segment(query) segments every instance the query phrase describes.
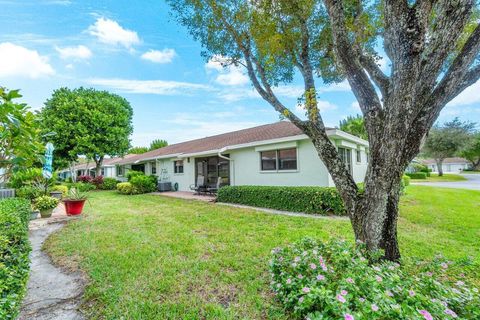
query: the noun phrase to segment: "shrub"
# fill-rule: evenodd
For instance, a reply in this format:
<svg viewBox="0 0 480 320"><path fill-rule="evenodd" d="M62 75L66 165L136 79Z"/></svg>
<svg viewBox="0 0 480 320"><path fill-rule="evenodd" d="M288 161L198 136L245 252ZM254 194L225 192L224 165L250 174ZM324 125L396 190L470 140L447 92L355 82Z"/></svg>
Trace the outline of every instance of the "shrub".
<svg viewBox="0 0 480 320"><path fill-rule="evenodd" d="M338 192L335 188L325 187L287 187L265 186L226 186L219 189L218 196L218 202L234 203L288 211L322 214L344 215L345 213L343 202Z"/></svg>
<svg viewBox="0 0 480 320"><path fill-rule="evenodd" d="M42 190L32 186L24 186L20 188L15 190L15 193L17 197L27 199L30 201L32 201L43 194Z"/></svg>
<svg viewBox="0 0 480 320"><path fill-rule="evenodd" d="M28 186L36 183L40 183L44 184L51 185L57 180L57 174L55 173L53 174L51 179L45 179L42 173L42 169L38 168L30 168L25 170L15 172L9 179L8 185L12 188L18 189L24 186Z"/></svg>
<svg viewBox="0 0 480 320"><path fill-rule="evenodd" d="M41 196L35 199L34 200L34 206L37 210L42 211L52 209L56 207L58 205L59 201L58 199L48 196Z"/></svg>
<svg viewBox="0 0 480 320"><path fill-rule="evenodd" d="M143 176L145 175L144 172L139 171L129 170L126 175L128 181L130 182L133 177L139 176Z"/></svg>
<svg viewBox="0 0 480 320"><path fill-rule="evenodd" d="M155 180L151 178L153 176L138 175L131 178L130 182L134 189L139 193L147 193L156 191L157 186L156 179L154 176Z"/></svg>
<svg viewBox="0 0 480 320"><path fill-rule="evenodd" d="M52 186L49 190L52 192L53 191L62 192L62 197L63 197L67 196L69 188L65 185L54 185L56 186Z"/></svg>
<svg viewBox="0 0 480 320"><path fill-rule="evenodd" d="M118 183L118 181L114 178L104 178L103 181L102 189L105 190L115 190Z"/></svg>
<svg viewBox="0 0 480 320"><path fill-rule="evenodd" d="M138 192L132 185L130 182L121 182L123 183L118 183L116 186L118 192L122 194L128 195L137 194Z"/></svg>
<svg viewBox="0 0 480 320"><path fill-rule="evenodd" d="M77 189L82 192L86 192L91 191L96 189L96 187L92 184L88 183L84 183L80 182L81 183L75 183L73 187Z"/></svg>
<svg viewBox="0 0 480 320"><path fill-rule="evenodd" d="M104 182L104 177L102 176L97 176L91 180L91 182L96 188L97 189L102 189L102 186Z"/></svg>
<svg viewBox="0 0 480 320"><path fill-rule="evenodd" d="M16 319L24 294L25 294L29 271L29 253L31 249L28 240L28 223L31 210L29 201L25 199L15 198L0 200L0 319Z"/></svg>
<svg viewBox="0 0 480 320"><path fill-rule="evenodd" d="M76 180L77 182L90 183L92 182L93 178L91 176L87 175L80 175L82 176L78 176Z"/></svg>
<svg viewBox="0 0 480 320"><path fill-rule="evenodd" d="M408 273L406 268L392 262L370 263L364 246L360 245L356 247L344 241L334 240L326 243L307 238L288 247L272 250L272 258L270 262L270 270L272 279L271 286L277 298L293 316L312 319L450 319L457 317L464 319L480 319L480 297L477 289L469 286L461 276L447 275L446 270L453 268L452 264L439 257L427 262L418 261L414 272Z"/></svg>
<svg viewBox="0 0 480 320"><path fill-rule="evenodd" d="M410 185L410 182L411 178L409 176L405 175L402 176L402 181L405 187L406 187Z"/></svg>
<svg viewBox="0 0 480 320"><path fill-rule="evenodd" d="M425 179L427 178L427 174L424 172L416 172L414 173L405 173L405 175L406 175L412 179Z"/></svg>

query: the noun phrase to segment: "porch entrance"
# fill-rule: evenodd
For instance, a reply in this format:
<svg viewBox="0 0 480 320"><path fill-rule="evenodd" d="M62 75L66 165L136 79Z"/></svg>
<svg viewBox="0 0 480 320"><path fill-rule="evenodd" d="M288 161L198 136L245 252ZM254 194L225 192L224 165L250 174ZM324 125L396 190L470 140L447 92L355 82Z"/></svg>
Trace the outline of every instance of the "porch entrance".
<svg viewBox="0 0 480 320"><path fill-rule="evenodd" d="M195 184L198 180L198 176L205 176L205 185L208 187L216 187L219 181L220 186L230 185L230 165L228 160L221 158L217 156L208 157L198 158L195 159ZM227 157L229 155L224 155Z"/></svg>

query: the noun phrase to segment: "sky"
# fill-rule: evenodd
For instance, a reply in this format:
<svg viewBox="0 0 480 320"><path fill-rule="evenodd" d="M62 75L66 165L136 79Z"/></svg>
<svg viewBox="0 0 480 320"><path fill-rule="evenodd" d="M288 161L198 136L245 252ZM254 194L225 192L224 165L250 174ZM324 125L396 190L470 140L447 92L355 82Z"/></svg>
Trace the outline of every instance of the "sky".
<svg viewBox="0 0 480 320"><path fill-rule="evenodd" d="M12 89L21 89L22 101L27 103L35 110L39 110L55 89L62 87L76 88L81 86L110 91L126 98L134 109L132 146L148 146L151 141L158 138L167 140L170 144L278 121L280 116L253 89L243 69L232 67L224 69L214 60L206 61L200 54L202 50L201 45L193 40L186 29L178 24L171 15L168 5L161 0L129 1L125 0L0 0L0 86ZM321 114L327 126L337 126L340 119L361 112L347 82L326 86L318 81ZM480 123L480 80L446 106L439 118L440 123L456 118ZM301 116L305 113L297 104L297 98L302 94L302 82L296 81L275 89L281 101ZM386 58L381 63L381 68L388 74L389 64Z"/></svg>

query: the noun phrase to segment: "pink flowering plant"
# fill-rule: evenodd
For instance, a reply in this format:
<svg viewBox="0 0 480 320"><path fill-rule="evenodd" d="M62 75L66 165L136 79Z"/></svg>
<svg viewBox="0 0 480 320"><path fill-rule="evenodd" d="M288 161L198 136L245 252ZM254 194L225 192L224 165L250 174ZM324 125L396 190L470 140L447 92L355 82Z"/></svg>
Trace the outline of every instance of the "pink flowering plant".
<svg viewBox="0 0 480 320"><path fill-rule="evenodd" d="M326 242L306 238L292 245L272 250L272 257L270 261L271 287L278 299L294 317L313 320L326 319L347 319L351 320L372 319L480 319L480 299L479 290L471 286L464 277L452 275L450 271L455 268L453 263L437 256L433 261L415 263L415 268L404 267L392 262L371 263L370 261L379 261L379 254L367 256L367 252L362 245L355 246L349 242L338 240Z"/></svg>

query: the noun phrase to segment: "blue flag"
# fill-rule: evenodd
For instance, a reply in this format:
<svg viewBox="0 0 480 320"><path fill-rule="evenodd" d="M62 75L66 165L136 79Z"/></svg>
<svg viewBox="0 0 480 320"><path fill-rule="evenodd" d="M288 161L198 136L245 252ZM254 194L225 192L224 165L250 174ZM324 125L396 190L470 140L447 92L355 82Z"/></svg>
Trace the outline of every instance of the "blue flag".
<svg viewBox="0 0 480 320"><path fill-rule="evenodd" d="M53 163L53 154L54 148L53 144L49 142L49 143L46 144L45 161L43 168L43 175L46 179L50 179L52 177L53 171L52 165Z"/></svg>

